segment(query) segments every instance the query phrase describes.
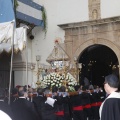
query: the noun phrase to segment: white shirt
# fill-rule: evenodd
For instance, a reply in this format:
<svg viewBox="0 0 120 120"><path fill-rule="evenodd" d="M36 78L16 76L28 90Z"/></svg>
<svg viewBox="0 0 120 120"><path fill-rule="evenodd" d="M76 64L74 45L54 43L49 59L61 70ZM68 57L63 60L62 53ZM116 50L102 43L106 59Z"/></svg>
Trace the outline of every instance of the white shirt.
<svg viewBox="0 0 120 120"><path fill-rule="evenodd" d="M0 120L12 120L6 113L0 110Z"/></svg>

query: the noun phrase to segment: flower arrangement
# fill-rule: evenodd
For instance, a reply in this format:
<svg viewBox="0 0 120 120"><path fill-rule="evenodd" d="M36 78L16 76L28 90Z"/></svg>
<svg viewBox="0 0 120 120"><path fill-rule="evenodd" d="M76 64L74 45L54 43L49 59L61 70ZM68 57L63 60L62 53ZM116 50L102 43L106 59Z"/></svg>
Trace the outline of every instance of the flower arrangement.
<svg viewBox="0 0 120 120"><path fill-rule="evenodd" d="M66 86L69 92L70 91L75 91L74 88L75 85L77 85L77 82L75 78L69 73L67 73L66 77L65 74L63 74L54 72L52 73L51 73L45 76L41 79L41 85L42 87L51 86L51 87L55 85L56 86L59 88L60 86L61 88L61 86L66 84Z"/></svg>

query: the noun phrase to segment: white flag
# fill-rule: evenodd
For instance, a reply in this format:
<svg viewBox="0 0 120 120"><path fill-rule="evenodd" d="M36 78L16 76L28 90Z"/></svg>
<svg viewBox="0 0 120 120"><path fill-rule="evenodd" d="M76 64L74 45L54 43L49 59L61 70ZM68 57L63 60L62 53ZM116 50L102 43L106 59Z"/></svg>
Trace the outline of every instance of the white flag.
<svg viewBox="0 0 120 120"><path fill-rule="evenodd" d="M14 49L16 52L20 50L21 51L24 49L26 41L26 27L19 27L21 28L16 28L14 34Z"/></svg>
<svg viewBox="0 0 120 120"><path fill-rule="evenodd" d="M4 52L2 51L10 52L11 50L11 46L13 37L13 33L14 23L13 21L10 22L0 23L0 53Z"/></svg>
<svg viewBox="0 0 120 120"><path fill-rule="evenodd" d="M13 32L14 24L14 22L7 22L3 23L0 23L0 53L2 53L4 51L8 53L11 51L12 47L12 42L14 38L14 50L15 52L22 51L24 49L26 41L26 29L28 28L24 27L17 28L14 30L14 34Z"/></svg>

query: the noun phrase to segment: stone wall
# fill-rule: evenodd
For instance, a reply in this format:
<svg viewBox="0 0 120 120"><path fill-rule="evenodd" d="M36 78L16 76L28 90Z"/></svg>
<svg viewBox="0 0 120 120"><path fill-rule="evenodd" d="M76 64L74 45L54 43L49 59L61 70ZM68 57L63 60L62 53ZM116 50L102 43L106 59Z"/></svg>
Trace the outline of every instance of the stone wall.
<svg viewBox="0 0 120 120"><path fill-rule="evenodd" d="M92 45L99 44L104 45L112 49L116 55L118 59L118 62L120 62L120 18L119 16L117 17L110 18L104 19L96 20L81 22L77 23L73 23L60 25L59 26L65 30L65 40L64 42L66 47L66 51L70 57L71 59L72 62L75 56L76 57L79 59L80 55L84 50L86 48Z"/></svg>

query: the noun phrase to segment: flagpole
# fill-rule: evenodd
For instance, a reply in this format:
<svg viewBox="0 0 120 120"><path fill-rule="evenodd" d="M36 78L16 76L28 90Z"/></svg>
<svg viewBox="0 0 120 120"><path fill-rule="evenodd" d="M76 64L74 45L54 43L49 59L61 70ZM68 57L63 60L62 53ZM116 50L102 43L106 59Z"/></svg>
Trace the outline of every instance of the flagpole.
<svg viewBox="0 0 120 120"><path fill-rule="evenodd" d="M12 39L11 52L11 61L10 70L10 74L9 87L9 98L8 103L10 106L10 100L11 92L11 88L12 74L12 69L13 59L14 45L14 34L15 26L13 24L13 32ZM11 23L14 24L14 22Z"/></svg>
<svg viewBox="0 0 120 120"><path fill-rule="evenodd" d="M13 23L12 21L13 27L13 32L12 39L12 43L11 50L12 48L11 53L11 61L10 70L10 74L9 87L9 98L8 103L10 106L10 102L11 92L11 86L12 76L12 72L13 68L12 70L13 66L13 59L14 45L14 33L16 25L16 21L14 21ZM13 10L14 8L14 0L13 1ZM15 16L15 13L14 14Z"/></svg>
<svg viewBox="0 0 120 120"><path fill-rule="evenodd" d="M27 93L28 91L28 49L27 36L27 31L28 27L26 26L25 25L24 29L27 28L25 31L25 35L26 45L26 77L27 89Z"/></svg>

